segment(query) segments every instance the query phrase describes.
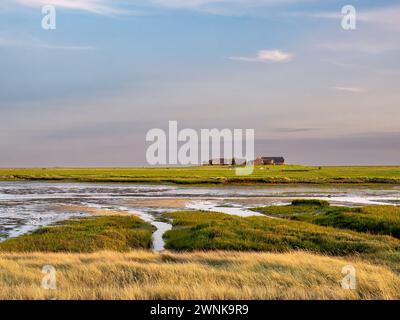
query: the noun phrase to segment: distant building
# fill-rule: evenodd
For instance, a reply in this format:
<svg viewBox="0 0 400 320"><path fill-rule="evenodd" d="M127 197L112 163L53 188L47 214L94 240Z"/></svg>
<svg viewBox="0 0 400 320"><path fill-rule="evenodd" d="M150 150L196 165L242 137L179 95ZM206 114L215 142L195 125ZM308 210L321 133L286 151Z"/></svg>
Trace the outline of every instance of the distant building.
<svg viewBox="0 0 400 320"><path fill-rule="evenodd" d="M229 160L224 158L220 158L218 159L210 159L209 161L209 165L230 165L232 164L232 160L231 159L229 163Z"/></svg>
<svg viewBox="0 0 400 320"><path fill-rule="evenodd" d="M285 163L285 159L282 157L259 157L253 161L253 164L257 166L258 165L284 165Z"/></svg>
<svg viewBox="0 0 400 320"><path fill-rule="evenodd" d="M211 159L207 162L203 164L205 165L216 166L221 166L238 165L245 165L247 160L234 158L229 159L225 158L219 158L217 159Z"/></svg>

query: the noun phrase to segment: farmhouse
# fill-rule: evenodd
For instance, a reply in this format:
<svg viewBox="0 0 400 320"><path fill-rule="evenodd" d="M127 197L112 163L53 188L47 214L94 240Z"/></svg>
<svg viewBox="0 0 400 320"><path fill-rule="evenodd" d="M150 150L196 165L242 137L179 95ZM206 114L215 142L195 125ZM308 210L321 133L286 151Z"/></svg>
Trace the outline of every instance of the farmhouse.
<svg viewBox="0 0 400 320"><path fill-rule="evenodd" d="M285 159L282 157L258 157L258 158L254 160L253 164L257 166L258 165L284 165L285 163Z"/></svg>
<svg viewBox="0 0 400 320"><path fill-rule="evenodd" d="M210 166L214 165L221 166L240 165L244 165L246 164L246 160L242 159L232 158L231 159L225 158L220 158L216 159L212 159L210 160L206 163L203 164L205 165L210 165Z"/></svg>
<svg viewBox="0 0 400 320"><path fill-rule="evenodd" d="M210 160L203 163L203 165L208 166L220 166L241 165L246 165L246 161L245 159L228 158L218 158L214 159L210 159ZM261 156L247 163L249 165L259 166L264 165L284 165L285 161L284 157L267 157Z"/></svg>
<svg viewBox="0 0 400 320"><path fill-rule="evenodd" d="M229 163L229 159L221 158L217 158L219 159L213 159L209 160L209 165L230 165L232 164L231 160Z"/></svg>

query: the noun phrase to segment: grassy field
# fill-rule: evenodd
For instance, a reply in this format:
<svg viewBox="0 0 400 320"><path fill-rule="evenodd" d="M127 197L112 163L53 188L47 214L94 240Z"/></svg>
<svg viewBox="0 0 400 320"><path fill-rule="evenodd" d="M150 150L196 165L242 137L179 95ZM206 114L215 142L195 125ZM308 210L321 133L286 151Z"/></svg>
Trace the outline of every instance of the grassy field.
<svg viewBox="0 0 400 320"><path fill-rule="evenodd" d="M304 221L296 221L278 218L258 217L252 217L244 218L217 213L203 212L183 211L181 212L169 213L165 215L173 220L174 228L165 234L167 248L171 250L184 251L209 250L265 251L274 252L285 252L293 250L304 250L320 254L336 256L352 256L356 255L367 261L386 266L400 274L400 240L389 235L376 235L368 233L317 225Z"/></svg>
<svg viewBox="0 0 400 320"><path fill-rule="evenodd" d="M380 234L389 235L400 239L400 207L394 206L370 206L359 208L355 208L331 206L327 203L309 202L300 203L294 202L294 205L280 206L271 206L252 209L255 211L268 215L292 220L309 222L315 224L323 226L328 226L342 229L346 229L375 234Z"/></svg>
<svg viewBox="0 0 400 320"><path fill-rule="evenodd" d="M274 253L218 252L172 253L155 254L148 251L134 251L123 253L101 251L96 253L86 254L56 253L20 253L0 254L0 299L204 299L208 300L223 299L400 299L400 277L386 267L373 265L355 258L334 258L302 252ZM344 276L341 272L343 267L350 264L357 269L357 283L356 290L346 290L341 287L341 281ZM44 275L41 271L44 265L52 265L56 271L56 290L46 290L41 288L41 282Z"/></svg>
<svg viewBox="0 0 400 320"><path fill-rule="evenodd" d="M133 249L145 249L151 247L151 239L153 231L153 227L134 216L96 216L70 220L50 226L41 228L31 233L15 238L10 239L0 243L0 252L92 252L104 250L127 251Z"/></svg>
<svg viewBox="0 0 400 320"><path fill-rule="evenodd" d="M120 182L153 183L200 184L209 184L256 183L260 184L271 183L279 184L302 183L325 184L330 183L368 184L372 183L385 184L400 184L400 167L318 167L295 165L286 165L282 166L266 166L256 167L254 173L248 176L236 176L234 168L228 167L213 167L209 166L199 167L159 168L49 168L23 169L0 169L0 180L12 181L19 180L71 181L86 182Z"/></svg>
<svg viewBox="0 0 400 320"><path fill-rule="evenodd" d="M373 254L400 250L400 240L388 236L374 235L346 230L341 230L330 227L320 226L305 222L280 219L273 219L266 217L251 217L245 218L218 213L195 211L183 211L165 214L166 217L173 219L173 229L165 234L167 248L180 251L207 250L271 251L280 252L298 249L333 255L345 255L359 253Z"/></svg>

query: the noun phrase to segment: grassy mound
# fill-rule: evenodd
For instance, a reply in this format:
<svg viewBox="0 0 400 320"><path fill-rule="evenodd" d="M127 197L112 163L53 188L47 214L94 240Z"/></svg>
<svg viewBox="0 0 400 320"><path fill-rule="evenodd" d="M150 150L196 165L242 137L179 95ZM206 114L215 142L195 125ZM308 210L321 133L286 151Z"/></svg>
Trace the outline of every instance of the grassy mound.
<svg viewBox="0 0 400 320"><path fill-rule="evenodd" d="M299 221L294 221L264 217L254 217L244 218L222 214L197 211L185 211L165 214L168 217L173 219L174 228L165 234L166 248L177 250L232 250L271 251L280 252L298 249L334 255L342 255L358 253L372 253L394 251L400 250L400 241L389 236L373 235L321 226Z"/></svg>
<svg viewBox="0 0 400 320"><path fill-rule="evenodd" d="M315 199L298 199L292 201L292 206L316 206L325 207L330 206L329 202L327 201Z"/></svg>
<svg viewBox="0 0 400 320"><path fill-rule="evenodd" d="M135 248L150 248L153 227L134 216L97 216L65 221L51 226L41 228L29 234L7 240L0 244L0 252L93 252L101 250L105 250L126 251Z"/></svg>
<svg viewBox="0 0 400 320"><path fill-rule="evenodd" d="M400 239L400 207L392 206L371 206L360 208L352 208L310 204L305 204L303 205L275 206L256 208L252 210L265 214L293 220L309 222L315 224L323 226L329 226L342 229L346 229L375 234L389 235Z"/></svg>

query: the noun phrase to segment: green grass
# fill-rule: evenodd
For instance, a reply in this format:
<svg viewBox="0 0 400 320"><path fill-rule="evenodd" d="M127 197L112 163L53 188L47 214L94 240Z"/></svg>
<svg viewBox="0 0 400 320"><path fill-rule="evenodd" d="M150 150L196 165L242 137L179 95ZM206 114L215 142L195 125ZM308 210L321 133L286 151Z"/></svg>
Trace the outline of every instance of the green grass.
<svg viewBox="0 0 400 320"><path fill-rule="evenodd" d="M285 184L300 183L323 184L339 184L343 183L354 184L400 184L400 166L350 167L319 167L295 165L286 165L282 166L268 166L256 167L254 173L248 176L237 176L233 167L219 167L213 166L169 168L42 168L20 169L0 169L0 180L14 181L23 180L67 181L86 182L119 182L152 183L199 184L232 184L237 183L256 184Z"/></svg>
<svg viewBox="0 0 400 320"><path fill-rule="evenodd" d="M271 216L274 216L287 219L307 222L323 226L328 226L342 229L346 229L375 234L389 235L400 239L400 207L394 206L370 206L359 208L340 207L326 205L316 205L311 202L306 201L303 205L299 206L296 201L295 205L281 206L273 206L257 208L252 210Z"/></svg>
<svg viewBox="0 0 400 320"><path fill-rule="evenodd" d="M106 216L102 217L87 217L74 220L69 220L50 226L41 228L29 234L23 235L19 237L10 239L0 243L0 252L93 252L101 250L127 251L131 249L140 248L150 248L153 227L134 216Z"/></svg>
<svg viewBox="0 0 400 320"><path fill-rule="evenodd" d="M377 264L385 265L400 273L400 240L388 235L379 235L342 229L338 227L318 225L311 220L294 220L283 213L290 208L307 212L301 215L313 217L327 214L331 209L333 213L346 213L349 208L320 205L309 205L297 202L297 206L268 207L277 211L268 213L278 218L260 217L252 217L244 218L220 213L196 211L183 211L163 214L163 219L173 220L173 229L165 234L166 248L178 251L212 250L287 252L295 250L303 250L325 255L344 256L357 256ZM152 226L133 216L99 216L69 220L39 229L29 234L0 242L0 252L95 252L104 250L125 252L135 249L147 249L151 247ZM399 212L397 207L365 207L361 213L369 215L383 215L388 219ZM285 219L279 217L284 215ZM319 210L319 214L314 213Z"/></svg>
<svg viewBox="0 0 400 320"><path fill-rule="evenodd" d="M346 230L340 230L330 227L320 226L305 222L280 219L273 219L266 217L251 217L245 218L216 213L196 211L181 211L183 212L168 213L164 215L173 219L173 229L165 234L166 247L170 249L187 251L200 250L239 250L283 252L298 249L333 255L345 255L358 253L369 254L395 252L400 249L400 241L392 237L379 235L372 235Z"/></svg>

